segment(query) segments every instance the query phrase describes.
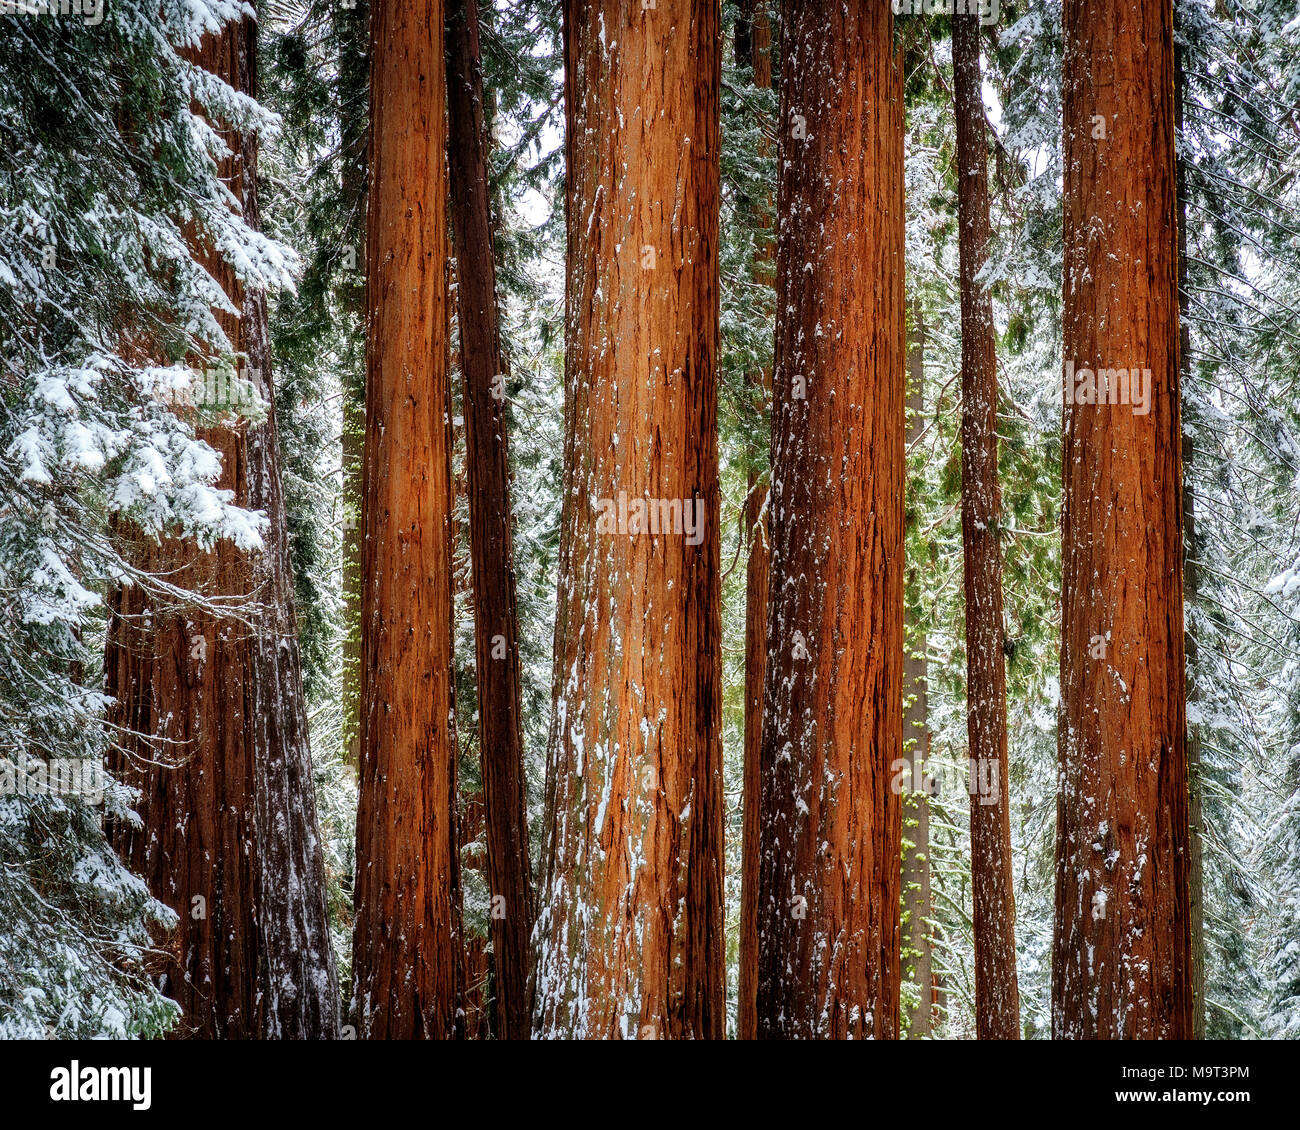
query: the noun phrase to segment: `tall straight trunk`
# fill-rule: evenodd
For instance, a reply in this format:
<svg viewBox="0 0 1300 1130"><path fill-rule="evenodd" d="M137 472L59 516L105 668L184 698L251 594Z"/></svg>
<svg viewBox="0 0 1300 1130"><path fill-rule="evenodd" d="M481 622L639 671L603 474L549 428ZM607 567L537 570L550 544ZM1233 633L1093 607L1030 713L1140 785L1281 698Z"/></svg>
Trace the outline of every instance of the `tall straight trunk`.
<svg viewBox="0 0 1300 1130"><path fill-rule="evenodd" d="M892 787L892 768L902 753L904 400L905 363L902 64L894 51L890 5L844 5L826 0L785 0L782 11L776 322L771 513L771 568L761 766L758 1027L761 1037L897 1037L900 972L900 797Z"/></svg>
<svg viewBox="0 0 1300 1130"><path fill-rule="evenodd" d="M359 327L365 327L366 307L364 287L367 161L367 98L369 66L368 36L369 0L354 0L353 7L335 7L330 18L337 21L338 57L337 63L343 155L342 195L347 214L345 225L345 267L353 277L347 278L347 302ZM355 768L360 759L362 543L361 519L365 424L364 383L354 378L354 363L346 366L342 392L342 507L344 519L341 549L343 634L341 684L342 741L344 759Z"/></svg>
<svg viewBox="0 0 1300 1130"><path fill-rule="evenodd" d="M489 203L487 138L484 122L477 0L451 0L447 25L450 177L458 275L459 322L464 390L478 701L478 720L487 838L487 873L492 899L492 941L498 1034L507 1039L528 1039L531 1027L531 1007L528 992L529 940L534 919L524 776L520 671L507 438L509 424L498 323L495 266Z"/></svg>
<svg viewBox="0 0 1300 1130"><path fill-rule="evenodd" d="M343 531L341 541L341 585L343 630L341 665L342 750L345 761L355 767L360 761L361 666L362 661L361 616L363 533L361 523L365 425L364 397L345 386L342 397L342 434L341 439Z"/></svg>
<svg viewBox="0 0 1300 1130"><path fill-rule="evenodd" d="M1192 975L1192 1039L1204 1040L1207 1016L1204 887L1204 792L1200 727L1189 724L1187 752L1188 773L1190 856L1188 880ZM1199 544L1197 538L1194 497L1189 483L1183 487L1185 534L1184 575L1186 604L1194 609L1199 599ZM1200 697L1196 677L1198 640L1190 617L1185 632L1185 639L1188 703L1196 702ZM1194 443L1190 432L1184 432L1182 454L1185 463L1190 461ZM1188 334L1184 328L1181 335L1184 351L1189 347ZM1183 210L1180 206L1179 223L1183 218Z"/></svg>
<svg viewBox="0 0 1300 1130"><path fill-rule="evenodd" d="M1064 10L1064 352L1065 362L1063 556L1060 759L1052 1023L1055 1038L1188 1038L1192 1032L1192 971L1188 882L1190 862L1182 572L1182 490L1176 273L1172 4L1133 5L1117 0L1067 0Z"/></svg>
<svg viewBox="0 0 1300 1130"><path fill-rule="evenodd" d="M329 933L325 875L316 811L276 425L266 296L245 290L218 254L202 247L199 256L241 312L239 318L217 315L268 409L264 421L200 429L199 435L222 455L221 487L233 491L235 503L267 514L264 549L250 558L226 543L205 554L190 542L165 541L145 549L146 565L212 598L255 598L258 604L248 625L199 610L155 614L136 588L119 592L113 611L106 665L108 691L115 699L110 720L131 735L117 765L122 780L142 790L142 829L118 826L113 840L127 862L145 878L153 894L179 912L178 932L162 952L162 989L183 1006L181 1034L210 1038L327 1038L339 1035L339 992ZM256 23L248 17L203 40L194 60L242 93L256 95ZM251 225L258 224L256 140L229 133L232 153L220 169ZM154 741L159 740L178 764L161 764L150 756Z"/></svg>
<svg viewBox="0 0 1300 1130"><path fill-rule="evenodd" d="M461 1006L461 902L456 826L457 799L451 640L452 598L450 424L448 411L444 12L441 0L413 5L374 0L371 13L371 123L367 291L369 321L363 485L364 561L361 755L353 964L353 1007L360 1036L368 1038L458 1038L464 1033Z"/></svg>
<svg viewBox="0 0 1300 1130"><path fill-rule="evenodd" d="M981 81L979 16L959 14L952 17L957 151L962 350L962 516L966 625L968 754L971 777L970 800L976 1029L979 1039L1019 1039L1019 1000L1017 983L1007 755L1007 716L1000 532L1000 490L998 476L997 409L998 381L991 294L976 278L987 262L990 233L988 163Z"/></svg>
<svg viewBox="0 0 1300 1130"><path fill-rule="evenodd" d="M934 1008L931 873L929 857L929 806L930 786L927 768L931 741L928 716L928 641L924 627L914 625L908 628L908 644L903 667L903 732L908 788L902 798L903 837L911 846L902 846L902 905L904 972L916 987L916 1004L908 1014L906 1028L909 1039L923 1039L931 1033ZM910 449L925 430L924 399L924 361L926 332L919 301L912 304L913 319L908 342L908 376L906 446ZM916 566L909 566L907 588L915 593L921 583Z"/></svg>
<svg viewBox="0 0 1300 1130"><path fill-rule="evenodd" d="M1200 727L1188 723L1189 826L1190 830L1189 901L1193 990L1193 1039L1205 1039L1206 999L1204 905L1204 816ZM1199 597L1199 556L1194 497L1188 471L1194 450L1193 428L1184 416L1180 423L1182 430L1184 549L1183 566L1186 609L1196 609ZM1176 227L1178 246L1178 300L1180 355L1180 400L1186 397L1191 355L1189 323L1186 317L1187 288L1186 175L1183 163L1178 161L1176 177L1177 206ZM1200 698L1197 677L1198 644L1192 616L1188 616L1184 635L1187 678L1187 700L1190 705ZM1175 45L1175 124L1178 137L1183 135L1185 78L1183 63L1185 47ZM1175 22L1179 21L1179 9L1175 9Z"/></svg>
<svg viewBox="0 0 1300 1130"><path fill-rule="evenodd" d="M567 219L565 473L555 657L555 712L548 754L545 885L538 927L536 1032L547 1037L720 1038L724 1030L719 492L717 446L719 8L717 1L646 8L616 0L567 0L564 15L567 133Z"/></svg>
<svg viewBox="0 0 1300 1130"><path fill-rule="evenodd" d="M768 477L750 472L743 524L748 550L746 573L745 692L743 774L741 918L738 999L738 1033L741 1039L754 1039L757 1033L756 998L758 947L758 898L760 838L758 804L763 686L766 657L766 609L768 597L769 549L767 523ZM754 87L768 89L772 86L771 33L766 0L752 0L743 6L736 24L735 47L737 65L752 67ZM754 208L754 221L759 229L752 275L755 285L771 287L774 246L766 208L760 205ZM746 372L746 382L764 419L770 418L771 369Z"/></svg>

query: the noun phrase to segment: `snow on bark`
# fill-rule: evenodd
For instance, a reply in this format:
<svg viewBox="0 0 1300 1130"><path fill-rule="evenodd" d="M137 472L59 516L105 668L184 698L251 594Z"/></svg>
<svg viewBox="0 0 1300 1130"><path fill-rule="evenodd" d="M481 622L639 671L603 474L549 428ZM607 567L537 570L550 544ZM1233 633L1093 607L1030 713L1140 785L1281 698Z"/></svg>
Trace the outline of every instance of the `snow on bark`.
<svg viewBox="0 0 1300 1130"><path fill-rule="evenodd" d="M758 1029L760 1037L860 1038L897 1036L900 974L900 797L891 787L891 765L902 756L904 388L902 77L889 7L788 0L782 7L782 73L779 127L777 281L768 641L761 763Z"/></svg>
<svg viewBox="0 0 1300 1130"><path fill-rule="evenodd" d="M1188 893L1189 847L1182 570L1181 451L1175 257L1175 197L1172 10L1168 5L1135 6L1113 0L1067 0L1064 11L1064 361L1078 369L1148 368L1153 376L1148 405L1068 400L1065 407L1060 761L1052 1025L1055 1038L1186 1038L1191 1034L1192 984Z"/></svg>
<svg viewBox="0 0 1300 1130"><path fill-rule="evenodd" d="M724 1029L723 974L720 556L717 444L719 4L643 5L571 0L565 7L568 228L565 475L555 653L555 710L548 755L544 876L535 938L537 949L535 1033L543 1037L720 1038ZM663 527L656 533L601 522L621 497L655 507L688 506L704 521L693 537Z"/></svg>
<svg viewBox="0 0 1300 1130"><path fill-rule="evenodd" d="M125 734L117 760L121 779L142 789L142 827L117 826L114 842L159 899L178 912L179 926L159 957L164 990L182 1005L181 1033L210 1038L321 1038L339 1034L339 991L329 936L324 867L318 827L298 645L274 409L265 294L242 287L231 264L209 247L200 257L238 315L218 313L222 329L246 363L267 413L258 421L239 420L197 432L222 457L221 481L238 505L266 513L267 527L258 554L224 541L205 553L191 542L138 540L146 565L214 602L179 613L150 607L140 588L122 589L115 598L106 666L107 686L116 699L109 720ZM202 40L195 62L245 95L255 89L255 25L251 15ZM245 133L232 136L221 171L250 225L258 222L256 137ZM219 613L219 604L252 600L246 620Z"/></svg>

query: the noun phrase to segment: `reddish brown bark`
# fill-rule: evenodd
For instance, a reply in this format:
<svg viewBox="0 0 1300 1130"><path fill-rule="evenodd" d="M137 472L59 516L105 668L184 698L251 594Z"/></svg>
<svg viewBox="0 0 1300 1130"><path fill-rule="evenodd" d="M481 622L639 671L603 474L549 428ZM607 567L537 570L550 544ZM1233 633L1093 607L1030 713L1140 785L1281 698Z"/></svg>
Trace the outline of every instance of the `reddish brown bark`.
<svg viewBox="0 0 1300 1130"><path fill-rule="evenodd" d="M444 14L441 0L411 5L375 0L371 23L371 126L367 291L369 322L363 486L364 560L361 752L352 1007L362 1038L455 1038L463 1034L460 887L455 814L457 805L451 636L452 600L450 423L448 416Z"/></svg>
<svg viewBox="0 0 1300 1130"><path fill-rule="evenodd" d="M768 598L769 552L767 523L768 477L750 472L744 518L748 554L746 572L745 686L741 909L738 992L738 1033L741 1039L754 1039L757 1031L756 998L758 947L758 898L760 838L758 809L763 687L766 656L766 609ZM736 25L735 48L737 65L752 67L755 88L771 89L771 30L765 0L751 1L743 6ZM772 281L772 258L775 250L765 207L755 208L755 219L760 231L753 269L753 282L770 288ZM746 381L764 418L770 417L771 370L747 372Z"/></svg>
<svg viewBox="0 0 1300 1130"><path fill-rule="evenodd" d="M206 553L190 542L139 543L144 566L218 601L256 597L249 624L194 607L182 614L151 608L139 587L115 596L106 662L107 689L116 698L109 720L137 736L124 740L116 770L124 781L141 789L142 828L117 827L113 842L159 898L181 915L158 969L164 991L182 1005L181 1034L213 1038L319 1038L339 1035L339 993L329 937L324 868L317 824L278 447L265 295L246 291L220 257L207 248L199 256L242 313L239 318L217 315L268 408L266 418L254 426L243 420L198 432L222 457L221 487L233 491L235 504L266 512L265 548L251 558L226 542ZM195 61L243 93L256 93L256 29L251 17L202 42ZM233 155L219 169L253 226L258 224L256 139L229 133ZM150 760L158 750L176 766Z"/></svg>
<svg viewBox="0 0 1300 1130"><path fill-rule="evenodd" d="M1014 901L1007 757L1007 723L997 431L997 364L991 294L976 278L987 262L990 233L987 143L981 82L979 15L955 15L952 22L957 148L962 351L962 517L966 626L968 755L971 775L970 801L976 1030L980 1039L1019 1039L1019 1007L1014 930Z"/></svg>
<svg viewBox="0 0 1300 1130"><path fill-rule="evenodd" d="M556 633L555 710L548 759L545 884L538 924L537 1032L546 1037L719 1038L724 1032L722 902L721 658L717 441L719 11L717 1L644 7L613 0L565 3L568 206L565 484ZM621 491L624 503L664 502L668 520L655 534L617 516Z"/></svg>
<svg viewBox="0 0 1300 1130"><path fill-rule="evenodd" d="M119 779L142 792L137 807L144 826L114 825L111 840L127 865L144 879L152 894L179 914L178 928L163 940L153 970L163 993L179 1003L183 1017L173 1035L213 1039L258 1037L262 1024L258 1000L257 858L245 847L256 844L253 755L245 722L249 708L247 627L234 620L203 613L164 613L138 585L114 593L106 658L106 690L114 699L108 721L121 729L112 768ZM245 596L252 590L248 558L227 543L203 554L194 543L154 543L139 538L133 556L142 569L167 575L172 583L215 597ZM231 430L227 443L211 431L204 436L223 458L219 487L246 494L247 474L242 437Z"/></svg>
<svg viewBox="0 0 1300 1130"><path fill-rule="evenodd" d="M1115 0L1067 0L1064 10L1064 350L1069 394L1064 412L1063 615L1060 748L1052 1029L1056 1038L1189 1038L1192 1032L1192 974L1188 895L1189 843L1182 568L1181 456L1176 265L1172 7L1167 4L1135 6ZM1120 369L1137 369L1137 394L1112 372L1106 379L1118 402L1089 403L1083 370Z"/></svg>
<svg viewBox="0 0 1300 1130"><path fill-rule="evenodd" d="M529 942L534 915L526 809L521 707L521 688L507 441L509 424L504 382L505 366L499 338L494 256L489 201L487 137L484 122L477 0L450 0L448 24L449 163L456 250L473 583L479 733L487 839L487 873L492 900L492 943L497 1031L503 1039L528 1039L531 1027L531 1006L528 994Z"/></svg>
<svg viewBox="0 0 1300 1130"><path fill-rule="evenodd" d="M783 5L774 399L770 587L761 769L758 1027L760 1037L897 1037L900 975L900 797L892 786L892 766L902 755L904 389L902 65L894 49L889 5L844 5L826 0L788 0Z"/></svg>

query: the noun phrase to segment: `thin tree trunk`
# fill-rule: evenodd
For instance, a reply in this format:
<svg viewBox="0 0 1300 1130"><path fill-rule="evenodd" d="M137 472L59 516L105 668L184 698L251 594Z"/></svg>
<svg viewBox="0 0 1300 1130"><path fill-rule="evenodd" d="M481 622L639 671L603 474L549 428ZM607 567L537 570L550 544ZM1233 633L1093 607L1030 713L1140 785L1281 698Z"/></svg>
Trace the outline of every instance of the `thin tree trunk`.
<svg viewBox="0 0 1300 1130"><path fill-rule="evenodd" d="M901 803L890 770L902 756L904 403L905 349L902 144L903 130L902 64L894 49L889 5L844 5L826 0L786 0L783 5L773 443L770 590L761 765L758 1025L760 1037L896 1038L899 1024Z"/></svg>
<svg viewBox="0 0 1300 1130"><path fill-rule="evenodd" d="M766 657L766 609L768 597L769 556L767 523L768 477L750 472L744 518L748 554L746 572L745 695L744 731L741 914L738 998L738 1034L742 1040L757 1037L756 992L758 949L758 896L760 839L758 806L763 686ZM752 67L755 87L768 89L772 86L771 31L765 0L749 0L737 20L735 42L737 65ZM754 220L760 232L752 275L755 284L771 287L773 247L766 207L756 207ZM771 369L746 373L746 381L765 419L770 416Z"/></svg>
<svg viewBox="0 0 1300 1130"><path fill-rule="evenodd" d="M908 1015L906 1027L909 1040L925 1038L931 1033L934 1009L931 875L929 856L929 781L927 768L931 737L928 722L928 640L923 626L909 632L903 668L903 735L909 787L902 797L903 838L912 845L902 849L902 904L904 972L917 987L918 1002ZM908 344L908 382L906 444L909 449L924 431L924 357L926 332L919 303L914 302L912 326ZM908 588L914 592L919 583L916 566L909 567Z"/></svg>
<svg viewBox="0 0 1300 1130"><path fill-rule="evenodd" d="M341 710L343 755L349 765L360 764L362 550L361 515L365 425L364 387L352 379L353 365L347 365L342 392L342 507L344 519L341 562L343 619ZM342 188L344 205L347 210L345 268L354 273L348 280L348 301L360 326L364 328L366 313L364 281L367 162L367 130L366 111L369 64L368 39L369 0L358 0L352 8L337 7L330 17L338 22L339 57L338 62L343 148Z"/></svg>
<svg viewBox="0 0 1300 1130"><path fill-rule="evenodd" d="M1178 339L1174 221L1176 215L1172 4L1135 6L1115 0L1067 0L1064 10L1064 354L1065 360L1063 564L1060 757L1052 1025L1055 1038L1188 1038L1192 1032L1192 971L1188 882L1190 858L1187 782Z"/></svg>
<svg viewBox="0 0 1300 1130"><path fill-rule="evenodd" d="M521 690L507 446L509 424L499 335L479 38L477 0L452 0L447 18L450 176L458 277L459 321L464 390L478 701L478 724L487 835L487 869L492 905L492 938L498 1034L505 1039L527 1039L532 1025L528 992L529 941L534 915L529 866L521 708Z"/></svg>
<svg viewBox="0 0 1300 1130"><path fill-rule="evenodd" d="M466 1038L486 1041L492 1037L492 960L488 938L471 930L467 924L465 931L464 972L464 1003ZM481 849L469 851L467 846L486 842L486 823L482 795L478 792L462 805L460 828L466 849L462 853L462 869L464 873L479 872L486 880L487 852Z"/></svg>
<svg viewBox="0 0 1300 1130"><path fill-rule="evenodd" d="M362 718L352 1005L359 1033L364 1038L457 1038L463 1035L460 886L456 826L457 799L451 640L452 598L450 423L448 419L444 17L442 0L412 5L374 0L371 23L371 123L367 296L369 316L363 497L364 511Z"/></svg>
<svg viewBox="0 0 1300 1130"><path fill-rule="evenodd" d="M1192 973L1192 1039L1204 1040L1207 1016L1204 887L1204 809L1200 726L1188 725L1188 771L1190 854L1188 883ZM1193 492L1189 483L1185 483L1183 490L1185 533L1184 580L1187 607L1195 607L1199 597L1199 546L1197 535ZM1188 702L1193 703L1200 698L1196 677L1198 643L1192 621L1189 617L1185 633ZM1191 459L1193 444L1190 432L1184 432L1182 454L1185 466ZM1181 332L1183 349L1189 346L1186 329ZM1183 221L1183 209L1180 205L1179 223Z"/></svg>
<svg viewBox="0 0 1300 1130"><path fill-rule="evenodd" d="M360 759L361 664L362 660L361 613L363 537L361 523L365 425L364 397L345 387L343 391L341 452L342 460L342 504L344 524L341 542L341 577L343 629L341 672L342 751L346 762L355 767Z"/></svg>
<svg viewBox="0 0 1300 1130"><path fill-rule="evenodd" d="M724 1030L722 864L721 655L717 441L719 11L717 1L646 8L613 0L566 0L565 11L568 200L565 475L555 656L555 712L548 754L545 884L538 927L536 1032L545 1037L720 1038ZM656 522L649 533L637 516L643 508Z"/></svg>
<svg viewBox="0 0 1300 1130"><path fill-rule="evenodd" d="M979 1039L1017 1039L1020 1034L1014 922L1015 918L1008 787L1007 726L997 434L997 365L991 294L976 278L987 262L990 233L988 163L981 84L979 15L953 15L953 51L957 144L962 350L962 507L967 665L967 705L975 974L976 1031Z"/></svg>
<svg viewBox="0 0 1300 1130"><path fill-rule="evenodd" d="M268 407L263 422L201 429L199 435L222 456L221 486L233 492L235 503L267 514L264 550L250 558L225 542L206 554L189 542L166 541L147 550L148 565L212 598L256 598L251 624L202 612L156 615L135 589L117 595L106 663L108 691L115 699L110 721L140 735L154 735L183 760L173 768L150 760L153 743L141 739L122 751L121 778L142 790L142 829L116 828L115 845L156 896L179 912L181 922L162 963L163 990L183 1006L182 1034L211 1038L325 1038L339 1035L339 993L329 933L325 872L316 815L276 423L265 295L245 290L218 254L206 248L200 258L241 311L239 319L217 315L236 350L247 357L247 373ZM243 93L256 94L256 24L247 18L202 41L195 61ZM256 139L230 134L231 156L220 170L253 226L258 224Z"/></svg>
<svg viewBox="0 0 1300 1130"><path fill-rule="evenodd" d="M1190 842L1189 897L1193 990L1193 1039L1205 1039L1206 1001L1203 856L1204 850L1204 821L1200 726L1188 724L1188 761ZM1196 609L1199 596L1199 557L1194 498L1189 473L1194 447L1193 428L1182 420L1184 551L1183 568L1186 609ZM1189 323L1186 317L1187 286L1186 177L1184 164L1179 160L1176 173L1180 349L1181 396L1186 397L1191 355ZM1193 618L1189 614L1184 635L1187 678L1187 700L1189 705L1199 699L1197 672L1197 640ZM1183 101L1186 81L1183 66L1184 47L1175 45L1175 123L1178 137L1183 135Z"/></svg>

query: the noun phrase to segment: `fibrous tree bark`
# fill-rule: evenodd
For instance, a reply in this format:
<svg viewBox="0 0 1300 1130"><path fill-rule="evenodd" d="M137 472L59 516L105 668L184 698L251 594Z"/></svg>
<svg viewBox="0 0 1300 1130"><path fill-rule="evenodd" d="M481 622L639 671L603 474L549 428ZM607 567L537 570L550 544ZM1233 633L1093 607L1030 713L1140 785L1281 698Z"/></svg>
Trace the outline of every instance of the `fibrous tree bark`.
<svg viewBox="0 0 1300 1130"><path fill-rule="evenodd" d="M497 1031L505 1039L527 1039L532 1026L528 990L529 941L534 915L529 865L521 707L521 688L507 441L509 423L498 321L477 0L450 0L448 18L449 163L458 278L457 286L466 433L478 701L478 720L487 839L487 875L490 886Z"/></svg>
<svg viewBox="0 0 1300 1130"><path fill-rule="evenodd" d="M747 550L746 583L744 752L743 773L741 919L739 948L738 1033L741 1039L754 1039L756 1032L755 1002L758 949L758 886L761 839L759 831L759 772L764 671L766 658L766 608L768 597L769 556L767 522L768 477L750 472L743 518ZM752 0L742 5L736 24L735 51L737 65L752 67L754 87L768 89L772 86L771 31L766 0ZM771 261L774 251L767 211L760 203L754 210L754 220L759 232L753 268L753 283L766 289L772 285ZM754 395L761 417L770 418L771 369L747 372L745 382Z"/></svg>
<svg viewBox="0 0 1300 1130"><path fill-rule="evenodd" d="M1182 566L1181 456L1176 271L1172 4L1134 5L1112 0L1067 0L1064 9L1064 355L1065 359L1063 569L1060 745L1052 1027L1056 1038L1189 1038L1192 1032L1192 969L1188 898L1189 841Z"/></svg>
<svg viewBox="0 0 1300 1130"><path fill-rule="evenodd" d="M458 1038L463 1035L460 885L456 827L457 798L451 650L452 590L450 428L448 397L444 14L441 0L412 5L376 0L371 7L371 126L367 251L368 338L363 503L361 726L352 1010L362 1038Z"/></svg>
<svg viewBox="0 0 1300 1130"><path fill-rule="evenodd" d="M991 294L978 277L987 262L990 233L988 163L981 76L979 15L954 14L952 21L958 176L958 208L962 344L962 515L967 665L967 706L973 919L976 1029L980 1039L1019 1038L1019 1006L1014 929L1015 917L1008 786L1006 677L1005 670L997 430L997 365Z"/></svg>
<svg viewBox="0 0 1300 1130"><path fill-rule="evenodd" d="M770 587L761 762L758 1029L760 1037L897 1037L900 976L900 796L890 773L902 756L904 387L902 76L889 5L843 5L825 0L786 0L782 8L772 481Z"/></svg>
<svg viewBox="0 0 1300 1130"><path fill-rule="evenodd" d="M263 1013L262 1036L279 1039L331 1038L339 1033L340 997L330 935L325 868L319 832L299 646L282 475L275 423L266 301L261 293L245 296L243 346L252 368L263 371L262 395L268 402L268 421L247 430L248 507L265 512L270 520L263 552L252 559L253 592L264 609L249 638L252 673L247 717L254 753L258 854L258 921L261 950Z"/></svg>
<svg viewBox="0 0 1300 1130"><path fill-rule="evenodd" d="M183 1017L173 1035L212 1039L255 1039L260 1033L257 906L257 856L246 848L257 844L254 759L246 723L249 707L247 625L211 610L164 613L138 585L113 593L105 665L110 724L119 731L113 762L116 777L141 793L137 808L143 826L114 825L111 840L124 861L145 880L152 894L179 914L177 929L162 942L151 969L163 993L179 1003ZM205 554L196 544L153 543L138 537L132 550L137 564L211 600L247 599L253 585L248 558L223 542ZM243 438L232 430L226 440L209 428L202 436L223 459L219 487L247 497L247 475Z"/></svg>
<svg viewBox="0 0 1300 1130"><path fill-rule="evenodd" d="M222 458L221 486L232 491L236 504L265 512L264 550L249 557L225 542L206 553L190 542L139 543L145 566L212 601L182 613L154 611L138 588L121 590L115 597L106 662L107 688L115 700L109 718L123 737L117 770L123 781L141 789L142 828L115 828L114 844L160 899L179 913L179 928L164 948L159 973L165 991L183 1006L180 1034L211 1038L321 1038L339 1035L339 990L329 935L325 873L316 812L276 425L266 295L243 289L229 265L211 247L198 247L200 258L240 311L239 318L217 315L267 409L259 423L238 419L197 432ZM202 41L194 60L244 94L256 94L256 25L250 15ZM258 225L256 138L226 131L231 153L219 169L251 225ZM248 620L219 614L220 604L243 604Z"/></svg>
<svg viewBox="0 0 1300 1130"><path fill-rule="evenodd" d="M717 2L629 4L622 0L567 0L564 11L568 244L567 248L564 491L555 651L555 710L548 752L545 871L537 930L536 1033L546 1037L718 1038L723 1034L720 548L717 443L719 6Z"/></svg>

